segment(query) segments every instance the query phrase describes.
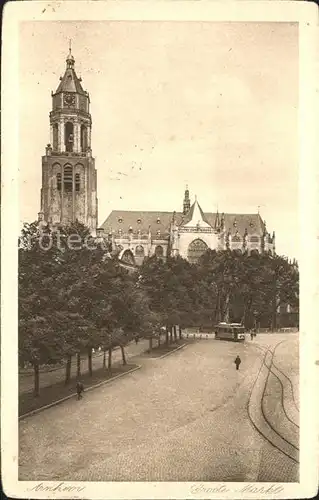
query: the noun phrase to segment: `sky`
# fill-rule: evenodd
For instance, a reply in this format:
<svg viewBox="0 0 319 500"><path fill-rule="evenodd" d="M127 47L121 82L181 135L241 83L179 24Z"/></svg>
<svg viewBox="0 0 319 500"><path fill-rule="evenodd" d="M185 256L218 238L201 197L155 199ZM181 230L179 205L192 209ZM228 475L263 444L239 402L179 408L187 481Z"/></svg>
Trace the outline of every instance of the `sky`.
<svg viewBox="0 0 319 500"><path fill-rule="evenodd" d="M298 258L298 25L289 23L160 22L156 21L132 22L44 22L21 22L20 33L19 96L20 222L35 220L40 209L41 158L50 139L49 114L51 107L51 90L55 91L64 72L70 38L77 75L82 77L82 86L90 93L92 121L92 148L98 174L99 226L113 210L150 210L181 211L185 185L188 184L192 202L196 196L204 212L244 213L260 213L270 232L276 231L276 251L281 254Z"/></svg>

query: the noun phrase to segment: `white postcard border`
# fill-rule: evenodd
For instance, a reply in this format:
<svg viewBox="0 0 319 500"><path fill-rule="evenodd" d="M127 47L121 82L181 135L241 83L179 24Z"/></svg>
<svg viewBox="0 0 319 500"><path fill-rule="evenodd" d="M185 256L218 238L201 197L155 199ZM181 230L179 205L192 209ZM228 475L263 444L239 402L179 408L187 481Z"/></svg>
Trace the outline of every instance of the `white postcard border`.
<svg viewBox="0 0 319 500"><path fill-rule="evenodd" d="M315 495L318 482L317 415L318 396L316 391L317 371L315 364L318 343L315 338L317 327L313 318L318 300L318 288L316 284L318 248L318 227L316 223L318 187L316 181L316 148L317 124L315 79L318 75L314 62L319 54L315 49L318 39L318 10L315 4L300 2L255 1L251 2L163 1L145 2L124 1L114 2L56 1L50 2L8 2L4 8L2 95L3 105L2 128L3 135L2 150L2 337L1 389L2 437L2 474L4 490L8 497L23 498L81 498L85 499L172 498L176 499L197 498L305 498ZM19 121L17 101L19 96L18 65L19 23L28 20L50 21L139 20L149 20L271 22L299 22L300 40L300 206L301 280L301 323L300 327L301 367L301 446L300 483L242 483L106 482L34 482L18 481L18 412L16 395L18 391L17 346L17 242L19 230L18 165L18 131ZM261 487L270 489L268 493L260 491ZM253 490L246 490L249 484Z"/></svg>

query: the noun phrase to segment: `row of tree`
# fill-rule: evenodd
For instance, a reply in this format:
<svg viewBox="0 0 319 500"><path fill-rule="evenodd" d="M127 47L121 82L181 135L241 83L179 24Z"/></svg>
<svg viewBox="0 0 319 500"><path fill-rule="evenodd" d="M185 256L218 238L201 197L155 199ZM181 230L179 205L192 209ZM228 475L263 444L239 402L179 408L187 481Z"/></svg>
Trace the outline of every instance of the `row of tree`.
<svg viewBox="0 0 319 500"><path fill-rule="evenodd" d="M86 352L88 359L88 371L92 375L92 357L93 349L99 348L104 350L103 364L106 368L106 359L108 354L107 366L110 371L112 367L112 351L116 345L122 349L123 363L126 363L124 348L136 332L145 336L154 320L148 307L147 298L136 286L135 279L118 264L117 260L105 258L105 249L98 246L92 251L89 232L84 226L78 223L59 229L59 233L53 232L47 227L39 227L37 223L24 224L20 240L19 257L19 358L20 366L30 363L34 367L35 383L34 394L39 395L39 367L44 364L54 364L66 359L66 384L70 381L72 357L77 356L77 376L81 375L81 356ZM78 235L78 244L74 245L74 235ZM67 242L73 238L72 246Z"/></svg>
<svg viewBox="0 0 319 500"><path fill-rule="evenodd" d="M194 265L181 258L168 259L165 263L153 257L145 261L140 270L140 282L149 297L151 308L161 315L162 321L169 326L177 324L184 326L202 326L211 328L220 321L240 322L248 328L252 328L260 324L273 330L277 328L277 312L280 307L288 304L293 308L299 309L299 270L296 262L291 263L284 257L267 253L261 254L257 253L251 254L228 250L224 251L209 250L200 257L198 263Z"/></svg>
<svg viewBox="0 0 319 500"><path fill-rule="evenodd" d="M276 328L276 311L281 302L298 306L299 275L297 266L278 256L241 254L228 251L219 252L208 250L195 265L180 258L169 258L165 261L154 257L145 260L142 266L135 272L129 272L121 266L116 257L112 258L112 249L99 245L90 245L89 231L83 225L76 223L53 232L49 227L33 223L24 225L20 239L19 256L19 360L21 367L30 362L34 369L35 381L35 395L39 394L39 369L41 365L59 363L66 360L66 383L70 382L72 358L77 357L77 376L81 374L81 355L87 353L89 373L92 374L92 351L98 348L104 350L103 367L112 370L112 349L119 346L125 363L125 346L136 336L148 338L151 350L155 337L159 343L164 327L166 344L181 337L182 328L193 325L212 325L221 320L241 321L249 328L257 318ZM74 235L78 235L77 245L74 242Z"/></svg>

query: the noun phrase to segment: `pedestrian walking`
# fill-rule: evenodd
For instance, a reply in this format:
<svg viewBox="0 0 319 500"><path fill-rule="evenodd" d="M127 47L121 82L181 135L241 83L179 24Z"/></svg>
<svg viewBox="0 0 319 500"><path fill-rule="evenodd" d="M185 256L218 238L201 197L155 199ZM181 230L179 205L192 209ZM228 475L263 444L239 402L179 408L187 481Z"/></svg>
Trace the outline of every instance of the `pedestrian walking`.
<svg viewBox="0 0 319 500"><path fill-rule="evenodd" d="M239 356L237 354L237 357L236 357L234 362L236 366L236 370L239 370L239 367L241 363L241 360Z"/></svg>
<svg viewBox="0 0 319 500"><path fill-rule="evenodd" d="M82 393L84 392L84 386L82 382L78 381L76 385L77 397L78 400L82 399L83 397Z"/></svg>
<svg viewBox="0 0 319 500"><path fill-rule="evenodd" d="M251 340L253 340L254 336L253 332L251 332L250 336L251 334Z"/></svg>

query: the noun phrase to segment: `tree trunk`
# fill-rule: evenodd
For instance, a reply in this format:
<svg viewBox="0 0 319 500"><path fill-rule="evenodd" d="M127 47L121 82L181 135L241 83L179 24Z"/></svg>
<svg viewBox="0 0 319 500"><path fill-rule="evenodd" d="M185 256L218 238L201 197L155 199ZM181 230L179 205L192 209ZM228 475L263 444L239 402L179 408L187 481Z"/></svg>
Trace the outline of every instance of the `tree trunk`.
<svg viewBox="0 0 319 500"><path fill-rule="evenodd" d="M220 321L220 295L218 291L217 296L215 312L215 323L219 323Z"/></svg>
<svg viewBox="0 0 319 500"><path fill-rule="evenodd" d="M272 330L273 332L276 331L277 327L277 311L275 311L273 312L272 325Z"/></svg>
<svg viewBox="0 0 319 500"><path fill-rule="evenodd" d="M39 365L36 361L33 365L34 369L34 396L37 397L39 396L40 392L39 374Z"/></svg>
<svg viewBox="0 0 319 500"><path fill-rule="evenodd" d="M241 319L243 325L246 326L247 322L247 318L249 319L250 318L252 302L253 298L251 296L248 301L244 305L244 311L243 315L242 320ZM248 324L249 322L248 320Z"/></svg>
<svg viewBox="0 0 319 500"><path fill-rule="evenodd" d="M106 366L106 349L104 349L103 352L103 367L105 370Z"/></svg>
<svg viewBox="0 0 319 500"><path fill-rule="evenodd" d="M165 336L165 342L167 346L169 343L169 330L167 326L166 325Z"/></svg>
<svg viewBox="0 0 319 500"><path fill-rule="evenodd" d="M246 320L247 308L246 304L244 304L244 309L243 314L241 318L241 324L244 325L246 324Z"/></svg>
<svg viewBox="0 0 319 500"><path fill-rule="evenodd" d="M161 334L159 334L158 341L158 347L160 347L161 343Z"/></svg>
<svg viewBox="0 0 319 500"><path fill-rule="evenodd" d="M77 377L79 378L81 375L81 354L79 353L77 353Z"/></svg>
<svg viewBox="0 0 319 500"><path fill-rule="evenodd" d="M68 385L70 381L71 377L71 369L72 357L70 354L67 358L66 369L65 381L65 385Z"/></svg>
<svg viewBox="0 0 319 500"><path fill-rule="evenodd" d="M89 375L91 376L93 375L92 364L92 348L89 348L88 351L88 365Z"/></svg>
<svg viewBox="0 0 319 500"><path fill-rule="evenodd" d="M149 339L149 352L153 351L152 350L153 345L152 344L153 339L151 336Z"/></svg>
<svg viewBox="0 0 319 500"><path fill-rule="evenodd" d="M230 293L227 293L225 301L224 312L223 317L223 321L227 323L229 323L229 307L230 297Z"/></svg>
<svg viewBox="0 0 319 500"><path fill-rule="evenodd" d="M122 355L122 359L123 365L126 365L127 364L124 350L124 347L121 345L120 347Z"/></svg>
<svg viewBox="0 0 319 500"><path fill-rule="evenodd" d="M174 342L173 341L173 331L172 326L169 327L170 337L170 343Z"/></svg>
<svg viewBox="0 0 319 500"><path fill-rule="evenodd" d="M179 339L182 339L182 329L180 325L179 328Z"/></svg>
<svg viewBox="0 0 319 500"><path fill-rule="evenodd" d="M111 346L108 350L108 369L111 373L112 365L112 350Z"/></svg>

